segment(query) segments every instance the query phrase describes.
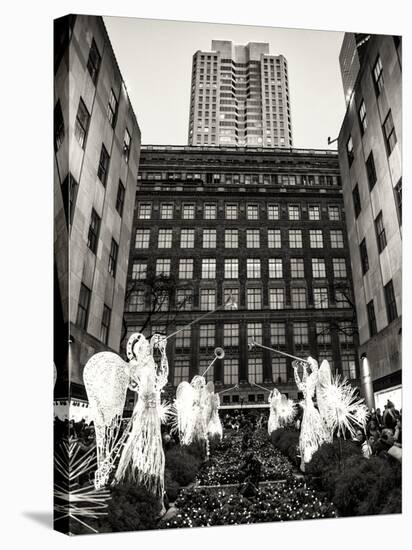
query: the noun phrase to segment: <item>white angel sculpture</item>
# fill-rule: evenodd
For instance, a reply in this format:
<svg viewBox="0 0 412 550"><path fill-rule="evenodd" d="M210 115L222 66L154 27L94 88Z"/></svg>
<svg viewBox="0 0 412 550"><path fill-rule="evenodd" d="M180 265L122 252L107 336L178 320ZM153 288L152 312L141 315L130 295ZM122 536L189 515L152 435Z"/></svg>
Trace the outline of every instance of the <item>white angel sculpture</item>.
<svg viewBox="0 0 412 550"><path fill-rule="evenodd" d="M299 443L301 458L301 470L305 471L305 464L310 461L314 453L318 448L326 439L327 435L324 423L317 409L315 408L313 400L318 380L318 364L313 358L309 357L306 362L293 361L292 364L294 371L295 380L298 388L303 394L304 398L302 402L303 410L303 415L300 432ZM304 370L301 380L297 371L300 364ZM308 375L308 367L312 371Z"/></svg>
<svg viewBox="0 0 412 550"><path fill-rule="evenodd" d="M161 423L166 420L167 408L161 403L160 394L167 381L168 375L168 364L165 351L166 339L158 334L154 335L149 343L142 334L138 334L132 350L136 359L133 363L134 375L138 397L132 416L132 427L119 461L115 476L116 483L125 480L131 480L144 485L155 495L162 497L164 492L164 469L165 461L162 443L161 430ZM153 355L155 350L159 351L161 355L160 365L156 365Z"/></svg>
<svg viewBox="0 0 412 550"><path fill-rule="evenodd" d="M217 436L221 440L223 436L223 430L219 414L220 401L220 397L218 393L214 393L214 385L209 397L210 401L210 419L208 424L207 429L208 436L212 438ZM208 384L214 384L210 383Z"/></svg>
<svg viewBox="0 0 412 550"><path fill-rule="evenodd" d="M268 433L269 435L274 431L279 428L278 407L281 397L280 391L275 388L269 394L268 402L270 406L270 410L268 422Z"/></svg>

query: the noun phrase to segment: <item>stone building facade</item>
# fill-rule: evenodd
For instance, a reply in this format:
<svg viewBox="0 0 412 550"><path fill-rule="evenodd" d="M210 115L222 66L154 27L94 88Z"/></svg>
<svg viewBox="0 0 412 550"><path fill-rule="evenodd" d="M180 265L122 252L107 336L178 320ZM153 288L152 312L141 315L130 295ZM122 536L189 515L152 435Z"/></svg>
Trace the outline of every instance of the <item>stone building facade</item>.
<svg viewBox="0 0 412 550"><path fill-rule="evenodd" d="M402 216L402 89L401 38L396 36L371 35L362 50L361 60L356 80L339 136L338 144L348 236L360 340L359 356L366 356L370 365L377 407L383 405L382 396L391 397L400 407L401 381Z"/></svg>
<svg viewBox="0 0 412 550"><path fill-rule="evenodd" d="M332 151L226 147L142 146L130 258L125 316L127 334L142 330L147 336L159 331L170 336L167 349L171 369L169 390L172 395L178 383L203 372L213 359L215 347L223 347L225 354L207 374L222 394L224 406L255 406L268 400L266 390L276 386L291 397L298 398L290 360L261 348L247 349L252 338L259 343L303 357L310 354L322 361L324 357L331 361L332 370L344 373L356 384L358 379L356 315L352 306L352 285L337 153ZM231 309L226 302L231 296L238 308Z"/></svg>
<svg viewBox="0 0 412 550"><path fill-rule="evenodd" d="M72 396L84 396L82 369L92 354L104 350L119 350L138 167L140 147L140 132L102 17L76 15L55 20L54 83L54 213L55 310L55 361L58 373L56 391L59 396L66 397L69 389Z"/></svg>

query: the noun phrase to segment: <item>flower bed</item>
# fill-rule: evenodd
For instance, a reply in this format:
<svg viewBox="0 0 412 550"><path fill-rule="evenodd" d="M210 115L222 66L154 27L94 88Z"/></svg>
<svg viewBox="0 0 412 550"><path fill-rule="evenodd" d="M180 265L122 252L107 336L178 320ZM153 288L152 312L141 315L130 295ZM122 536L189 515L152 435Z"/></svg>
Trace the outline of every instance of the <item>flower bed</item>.
<svg viewBox="0 0 412 550"><path fill-rule="evenodd" d="M290 479L284 483L269 485L260 488L255 496L247 498L238 493L228 493L223 490L212 492L205 488L198 489L194 488L181 493L175 504L179 511L173 518L163 524L163 528L199 527L204 526L249 524L254 523L296 520L328 518L337 516L336 508L325 498L319 498L316 492L306 486L301 480Z"/></svg>

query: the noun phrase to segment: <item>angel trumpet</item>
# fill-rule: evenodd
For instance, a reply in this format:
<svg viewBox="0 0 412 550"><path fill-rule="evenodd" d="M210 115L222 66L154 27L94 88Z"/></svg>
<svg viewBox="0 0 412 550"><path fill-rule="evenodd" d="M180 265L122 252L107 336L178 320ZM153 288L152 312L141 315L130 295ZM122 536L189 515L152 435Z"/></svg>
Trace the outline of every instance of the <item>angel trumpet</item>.
<svg viewBox="0 0 412 550"><path fill-rule="evenodd" d="M216 347L214 350L215 358L218 359L223 359L225 355L225 353L224 349L220 347Z"/></svg>

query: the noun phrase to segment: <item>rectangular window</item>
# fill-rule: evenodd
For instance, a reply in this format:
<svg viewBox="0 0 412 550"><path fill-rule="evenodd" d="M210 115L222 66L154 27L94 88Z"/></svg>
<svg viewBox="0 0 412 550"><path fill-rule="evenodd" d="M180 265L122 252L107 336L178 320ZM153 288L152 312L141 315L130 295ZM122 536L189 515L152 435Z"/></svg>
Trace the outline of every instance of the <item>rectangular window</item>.
<svg viewBox="0 0 412 550"><path fill-rule="evenodd" d="M269 261L269 278L283 278L283 263L281 258L269 258L268 263Z"/></svg>
<svg viewBox="0 0 412 550"><path fill-rule="evenodd" d="M351 289L347 288L344 293L342 290L335 289L335 304L337 308L346 308L351 307L351 301L350 290Z"/></svg>
<svg viewBox="0 0 412 550"><path fill-rule="evenodd" d="M182 219L194 219L195 217L195 205L193 204L183 204L182 209Z"/></svg>
<svg viewBox="0 0 412 550"><path fill-rule="evenodd" d="M310 247L313 248L323 248L323 235L322 230L316 230L311 230L309 231L310 241Z"/></svg>
<svg viewBox="0 0 412 550"><path fill-rule="evenodd" d="M375 228L378 247L379 253L383 251L386 246L387 242L386 241L386 235L383 220L382 212L380 212L375 220Z"/></svg>
<svg viewBox="0 0 412 550"><path fill-rule="evenodd" d="M203 248L216 248L216 230L214 229L204 229L203 232Z"/></svg>
<svg viewBox="0 0 412 550"><path fill-rule="evenodd" d="M331 342L331 336L330 327L329 323L321 322L317 322L316 325L316 338L318 345L323 345L332 343Z"/></svg>
<svg viewBox="0 0 412 550"><path fill-rule="evenodd" d="M295 322L297 323L293 323L293 334L294 344L297 345L306 345L309 343L308 330L308 324L304 322Z"/></svg>
<svg viewBox="0 0 412 550"><path fill-rule="evenodd" d="M381 59L379 55L378 56L375 63L373 67L373 77L375 88L376 94L378 97L380 93L383 88L384 83L383 76L383 68Z"/></svg>
<svg viewBox="0 0 412 550"><path fill-rule="evenodd" d="M171 261L170 259L158 259L156 262L156 276L170 277Z"/></svg>
<svg viewBox="0 0 412 550"><path fill-rule="evenodd" d="M158 248L171 248L172 246L172 229L159 229L158 238Z"/></svg>
<svg viewBox="0 0 412 550"><path fill-rule="evenodd" d="M234 302L235 303L237 308L239 307L239 289L237 288L233 288L225 287L223 290L223 303L227 305L225 305L225 309L230 309L231 311L232 307L231 303Z"/></svg>
<svg viewBox="0 0 412 550"><path fill-rule="evenodd" d="M138 203L138 218L141 219L150 219L151 217L152 206L151 203Z"/></svg>
<svg viewBox="0 0 412 550"><path fill-rule="evenodd" d="M194 238L195 234L194 229L182 229L181 231L180 246L181 248L185 248L189 249L194 248Z"/></svg>
<svg viewBox="0 0 412 550"><path fill-rule="evenodd" d="M313 278L325 278L326 276L326 272L325 261L324 259L316 258L312 258L312 274Z"/></svg>
<svg viewBox="0 0 412 550"><path fill-rule="evenodd" d="M123 155L125 159L125 162L128 163L130 155L131 145L131 136L127 128L125 128L125 131L123 145Z"/></svg>
<svg viewBox="0 0 412 550"><path fill-rule="evenodd" d="M352 192L353 201L355 216L357 219L361 212L361 204L359 190L358 184L357 183Z"/></svg>
<svg viewBox="0 0 412 550"><path fill-rule="evenodd" d="M249 383L256 383L261 384L263 381L263 365L261 357L249 357L248 362L248 379Z"/></svg>
<svg viewBox="0 0 412 550"><path fill-rule="evenodd" d="M274 322L270 324L270 330L271 346L282 346L286 345L286 330L285 323L281 322Z"/></svg>
<svg viewBox="0 0 412 550"><path fill-rule="evenodd" d="M114 93L113 89L111 89L107 109L107 117L112 128L114 128L116 124L118 107L118 102Z"/></svg>
<svg viewBox="0 0 412 550"><path fill-rule="evenodd" d="M261 289L259 288L248 288L247 291L247 309L252 310L258 310L262 309L262 298Z"/></svg>
<svg viewBox="0 0 412 550"><path fill-rule="evenodd" d="M216 307L216 293L215 289L201 289L200 292L200 309L206 311L211 311L215 309Z"/></svg>
<svg viewBox="0 0 412 550"><path fill-rule="evenodd" d="M256 343L261 344L263 343L262 336L262 323L257 323L253 322L251 323L247 323L247 332L248 342L254 340Z"/></svg>
<svg viewBox="0 0 412 550"><path fill-rule="evenodd" d="M109 257L108 268L109 273L114 277L116 276L117 263L118 255L118 251L119 247L117 243L114 239L112 239Z"/></svg>
<svg viewBox="0 0 412 550"><path fill-rule="evenodd" d="M329 307L328 293L328 289L325 287L317 287L319 288L314 288L313 291L314 307L317 309L325 309Z"/></svg>
<svg viewBox="0 0 412 550"><path fill-rule="evenodd" d="M400 178L394 189L396 203L398 212L399 220L399 224L402 225L402 178Z"/></svg>
<svg viewBox="0 0 412 550"><path fill-rule="evenodd" d="M354 327L350 321L344 321L338 323L338 335L339 341L341 348L344 348L353 345L354 341Z"/></svg>
<svg viewBox="0 0 412 550"><path fill-rule="evenodd" d="M260 248L260 233L259 229L248 229L246 232L246 244L247 248Z"/></svg>
<svg viewBox="0 0 412 550"><path fill-rule="evenodd" d="M130 293L128 301L128 306L127 308L129 312L141 312L145 311L146 307L145 300L145 292L142 288L134 291Z"/></svg>
<svg viewBox="0 0 412 550"><path fill-rule="evenodd" d="M238 248L238 230L236 229L227 229L229 230L225 230L225 248Z"/></svg>
<svg viewBox="0 0 412 550"><path fill-rule="evenodd" d="M88 239L87 246L92 252L96 254L100 229L101 219L98 215L96 211L92 208L90 223L88 233Z"/></svg>
<svg viewBox="0 0 412 550"><path fill-rule="evenodd" d="M349 352L341 353L342 372L343 376L349 379L357 379L357 372L356 368L355 355Z"/></svg>
<svg viewBox="0 0 412 550"><path fill-rule="evenodd" d="M204 279L215 279L216 275L216 259L202 259L202 269L201 278Z"/></svg>
<svg viewBox="0 0 412 550"><path fill-rule="evenodd" d="M333 265L333 273L335 278L346 278L347 276L346 263L344 258L334 258L332 259Z"/></svg>
<svg viewBox="0 0 412 550"><path fill-rule="evenodd" d="M383 130L387 151L389 157L394 148L396 143L397 143L397 139L393 121L391 110L389 110L388 114L384 122L383 126Z"/></svg>
<svg viewBox="0 0 412 550"><path fill-rule="evenodd" d="M304 309L307 307L306 294L306 289L304 288L291 288L291 304L293 309Z"/></svg>
<svg viewBox="0 0 412 550"><path fill-rule="evenodd" d="M199 328L199 346L202 350L209 349L213 349L215 346L215 326L212 322L208 324L201 324Z"/></svg>
<svg viewBox="0 0 412 550"><path fill-rule="evenodd" d="M101 152L99 162L97 173L97 174L103 185L104 186L106 186L110 158L108 153L104 145L102 144Z"/></svg>
<svg viewBox="0 0 412 550"><path fill-rule="evenodd" d="M103 309L103 313L102 317L100 335L100 339L103 343L107 345L109 336L110 325L111 315L111 310L108 306L104 305Z"/></svg>
<svg viewBox="0 0 412 550"><path fill-rule="evenodd" d="M291 278L304 278L304 262L303 258L291 258L290 262L291 274Z"/></svg>
<svg viewBox="0 0 412 550"><path fill-rule="evenodd" d="M132 265L132 279L135 280L145 280L147 276L147 262L140 260L134 260L134 261Z"/></svg>
<svg viewBox="0 0 412 550"><path fill-rule="evenodd" d="M145 249L149 248L150 238L150 229L136 229L135 240L135 248L144 249Z"/></svg>
<svg viewBox="0 0 412 550"><path fill-rule="evenodd" d="M252 258L254 259L247 259L247 278L255 278L260 279L261 275L261 269L260 259Z"/></svg>
<svg viewBox="0 0 412 550"><path fill-rule="evenodd" d="M75 124L75 136L78 142L84 150L85 146L89 125L90 115L82 98L80 98Z"/></svg>
<svg viewBox="0 0 412 550"><path fill-rule="evenodd" d="M55 106L54 111L54 149L56 153L63 142L65 135L64 120L60 101L59 99Z"/></svg>
<svg viewBox="0 0 412 550"><path fill-rule="evenodd" d="M360 127L362 135L363 135L367 128L367 120L365 103L363 99L362 98L358 112Z"/></svg>
<svg viewBox="0 0 412 550"><path fill-rule="evenodd" d="M300 209L299 205L288 205L288 214L289 220L299 220L300 218Z"/></svg>
<svg viewBox="0 0 412 550"><path fill-rule="evenodd" d="M177 289L176 294L176 308L181 311L191 311L193 304L193 293L192 289Z"/></svg>
<svg viewBox="0 0 412 550"><path fill-rule="evenodd" d="M238 372L239 368L238 359L229 358L224 360L224 385L233 385L238 383L239 379Z"/></svg>
<svg viewBox="0 0 412 550"><path fill-rule="evenodd" d="M377 332L377 328L374 304L373 300L371 300L367 305L367 310L368 320L370 335L371 337L375 335Z"/></svg>
<svg viewBox="0 0 412 550"><path fill-rule="evenodd" d="M287 384L287 363L285 357L272 357L272 379L275 384Z"/></svg>
<svg viewBox="0 0 412 550"><path fill-rule="evenodd" d="M331 248L343 248L344 246L343 234L342 230L330 230L330 236Z"/></svg>
<svg viewBox="0 0 412 550"><path fill-rule="evenodd" d="M160 209L160 219L173 219L173 203L162 203Z"/></svg>
<svg viewBox="0 0 412 550"><path fill-rule="evenodd" d="M184 258L179 260L179 279L192 279L193 277L193 267L194 263L193 259Z"/></svg>
<svg viewBox="0 0 412 550"><path fill-rule="evenodd" d="M339 206L333 205L329 205L328 208L328 216L330 221L339 221L340 219L340 210Z"/></svg>
<svg viewBox="0 0 412 550"><path fill-rule="evenodd" d="M238 259L225 259L224 262L224 275L225 279L238 279Z"/></svg>
<svg viewBox="0 0 412 550"><path fill-rule="evenodd" d="M91 291L87 286L82 283L81 285L79 297L76 324L85 330L87 329L87 326L89 311Z"/></svg>
<svg viewBox="0 0 412 550"><path fill-rule="evenodd" d="M366 274L369 269L369 263L367 250L366 241L367 240L363 239L359 246L361 262L363 275Z"/></svg>
<svg viewBox="0 0 412 550"><path fill-rule="evenodd" d="M346 144L346 145L347 156L349 165L350 167L354 159L354 153L352 136L350 136Z"/></svg>
<svg viewBox="0 0 412 550"><path fill-rule="evenodd" d="M125 197L125 188L120 179L119 181L117 193L115 207L121 218L123 212Z"/></svg>
<svg viewBox="0 0 412 550"><path fill-rule="evenodd" d="M271 248L281 248L281 231L278 229L268 229L268 247Z"/></svg>
<svg viewBox="0 0 412 550"><path fill-rule="evenodd" d="M302 231L300 230L289 230L289 247L292 248L302 248Z"/></svg>
<svg viewBox="0 0 412 550"><path fill-rule="evenodd" d="M174 362L173 377L173 383L176 388L181 382L189 380L189 359L183 358L176 358Z"/></svg>
<svg viewBox="0 0 412 550"><path fill-rule="evenodd" d="M204 375L206 382L210 382L208 381L214 382L215 379L214 374L214 365L210 366L211 362L210 358L202 358L202 356L199 360L199 374L205 373ZM206 369L207 371L205 374Z"/></svg>
<svg viewBox="0 0 412 550"><path fill-rule="evenodd" d="M247 219L250 220L258 220L259 218L259 212L258 205L254 205L248 204L247 207Z"/></svg>
<svg viewBox="0 0 412 550"><path fill-rule="evenodd" d="M224 323L224 331L223 344L224 348L233 348L237 349L239 346L239 327L238 323Z"/></svg>
<svg viewBox="0 0 412 550"><path fill-rule="evenodd" d="M285 305L285 292L283 288L270 288L269 291L269 305L270 309L278 310L283 309L284 309Z"/></svg>
<svg viewBox="0 0 412 550"><path fill-rule="evenodd" d="M89 51L89 55L87 63L87 68L90 75L94 84L96 84L99 72L101 61L101 57L94 39L92 39L92 43Z"/></svg>
<svg viewBox="0 0 412 550"><path fill-rule="evenodd" d="M216 217L217 209L215 204L205 204L204 207L204 219L216 219Z"/></svg>
<svg viewBox="0 0 412 550"><path fill-rule="evenodd" d="M397 311L396 301L392 279L384 287L385 292L386 310L387 310L388 324L395 320L398 316Z"/></svg>
<svg viewBox="0 0 412 550"><path fill-rule="evenodd" d="M309 220L314 221L320 220L320 209L319 205L309 205L308 208L308 216Z"/></svg>
<svg viewBox="0 0 412 550"><path fill-rule="evenodd" d="M268 220L279 220L280 218L280 212L279 205L277 204L269 204L267 208L268 218Z"/></svg>
<svg viewBox="0 0 412 550"><path fill-rule="evenodd" d="M371 192L373 188L377 181L377 178L375 166L373 154L373 152L371 152L368 157L366 163L366 167L369 186Z"/></svg>
<svg viewBox="0 0 412 550"><path fill-rule="evenodd" d="M187 327L184 325L176 325L176 329L177 333L175 339L175 349L176 353L180 353L185 352L189 350L191 346L191 327Z"/></svg>
<svg viewBox="0 0 412 550"><path fill-rule="evenodd" d="M78 184L70 172L69 172L63 182L61 186L63 201L66 222L69 226L72 224L76 201L77 198Z"/></svg>
<svg viewBox="0 0 412 550"><path fill-rule="evenodd" d="M152 308L153 312L168 311L169 309L169 294L168 290L160 290L156 292L156 293L152 298Z"/></svg>
<svg viewBox="0 0 412 550"><path fill-rule="evenodd" d="M238 217L238 209L236 204L226 204L225 207L225 216L227 220L236 220Z"/></svg>

